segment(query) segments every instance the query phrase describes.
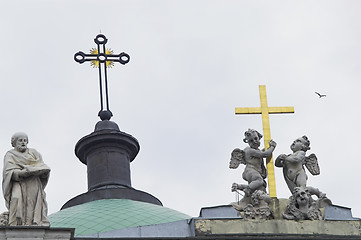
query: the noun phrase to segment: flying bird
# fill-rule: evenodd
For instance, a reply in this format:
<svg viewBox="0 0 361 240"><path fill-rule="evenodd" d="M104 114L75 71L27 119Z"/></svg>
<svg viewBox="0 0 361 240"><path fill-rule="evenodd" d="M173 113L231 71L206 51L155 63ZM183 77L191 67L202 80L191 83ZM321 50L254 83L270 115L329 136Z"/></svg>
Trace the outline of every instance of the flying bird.
<svg viewBox="0 0 361 240"><path fill-rule="evenodd" d="M326 95L318 93L319 92L314 92L320 97L318 98L326 97Z"/></svg>

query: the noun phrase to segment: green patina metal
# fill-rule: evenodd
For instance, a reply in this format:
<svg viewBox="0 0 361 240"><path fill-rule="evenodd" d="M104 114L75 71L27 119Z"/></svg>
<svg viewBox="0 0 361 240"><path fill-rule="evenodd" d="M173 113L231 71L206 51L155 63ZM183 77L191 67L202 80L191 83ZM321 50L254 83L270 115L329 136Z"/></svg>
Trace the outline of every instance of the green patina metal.
<svg viewBox="0 0 361 240"><path fill-rule="evenodd" d="M168 208L153 204L125 199L105 199L90 202L64 209L49 216L51 227L56 227L75 228L75 236L82 236L115 230L133 227L142 226L172 222L191 218L190 216Z"/></svg>

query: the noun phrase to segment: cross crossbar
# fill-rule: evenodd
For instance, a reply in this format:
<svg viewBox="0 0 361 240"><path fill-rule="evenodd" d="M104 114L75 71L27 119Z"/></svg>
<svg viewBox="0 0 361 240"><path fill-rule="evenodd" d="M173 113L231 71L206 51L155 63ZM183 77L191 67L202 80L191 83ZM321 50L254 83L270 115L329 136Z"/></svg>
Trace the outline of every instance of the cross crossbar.
<svg viewBox="0 0 361 240"><path fill-rule="evenodd" d="M261 107L247 107L243 108L237 107L239 108L235 108L235 113L238 114L261 114L262 112ZM294 107L268 107L268 113L271 114L292 113L294 113Z"/></svg>

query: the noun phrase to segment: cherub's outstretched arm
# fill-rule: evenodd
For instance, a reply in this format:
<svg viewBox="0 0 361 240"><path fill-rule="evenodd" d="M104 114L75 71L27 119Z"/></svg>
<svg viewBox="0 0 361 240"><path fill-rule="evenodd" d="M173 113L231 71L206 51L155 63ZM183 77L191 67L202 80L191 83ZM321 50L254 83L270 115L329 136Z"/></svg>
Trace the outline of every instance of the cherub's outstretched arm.
<svg viewBox="0 0 361 240"><path fill-rule="evenodd" d="M253 156L257 157L262 158L270 157L275 148L277 144L277 143L272 140L269 143L270 147L267 150L263 151L256 149L258 150L254 149L249 149L249 153Z"/></svg>

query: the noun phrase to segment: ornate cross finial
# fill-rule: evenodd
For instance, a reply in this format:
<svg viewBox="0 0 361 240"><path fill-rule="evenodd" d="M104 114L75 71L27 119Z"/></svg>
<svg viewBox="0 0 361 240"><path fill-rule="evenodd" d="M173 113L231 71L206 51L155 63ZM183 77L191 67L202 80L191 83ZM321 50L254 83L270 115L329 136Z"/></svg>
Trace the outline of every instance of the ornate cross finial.
<svg viewBox="0 0 361 240"><path fill-rule="evenodd" d="M113 51L110 49L106 49L105 45L108 40L103 34L98 34L94 40L97 45L96 50L95 48L91 49L90 54L86 54L80 51L74 55L74 60L81 64L87 61L91 61L91 66L99 68L99 76L100 96L101 108L98 115L102 120L109 120L113 115L109 108L108 92L107 73L107 68L113 66L114 62L118 62L124 65L124 64L128 63L130 59L129 55L123 52L119 54L113 54ZM103 90L103 83L105 88ZM104 107L104 101L106 106Z"/></svg>
<svg viewBox="0 0 361 240"><path fill-rule="evenodd" d="M269 142L271 139L269 119L269 114L293 113L294 113L294 107L269 107L267 103L266 86L261 84L259 87L261 107L239 107L234 110L236 114L262 114L263 131L265 148L268 149L269 147ZM270 197L276 197L276 190L274 170L272 155L270 160L267 164L268 179L269 187L269 191Z"/></svg>

